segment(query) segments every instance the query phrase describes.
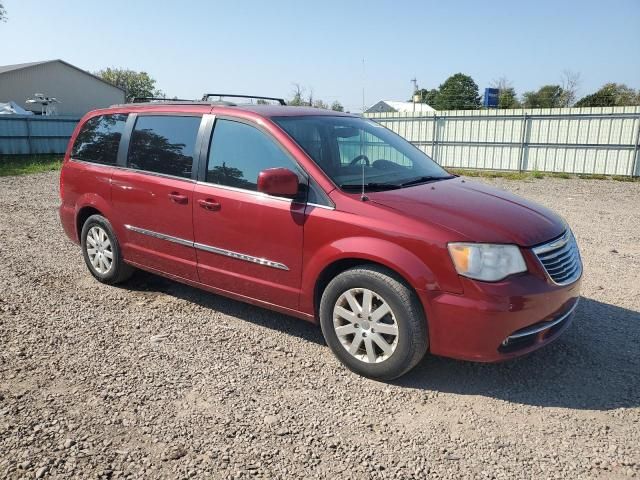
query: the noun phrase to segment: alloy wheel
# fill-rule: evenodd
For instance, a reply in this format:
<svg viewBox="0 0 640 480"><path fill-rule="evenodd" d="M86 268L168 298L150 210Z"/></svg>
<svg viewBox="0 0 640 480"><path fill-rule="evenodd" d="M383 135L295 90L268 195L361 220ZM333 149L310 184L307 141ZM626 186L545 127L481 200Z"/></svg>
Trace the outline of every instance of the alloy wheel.
<svg viewBox="0 0 640 480"><path fill-rule="evenodd" d="M397 346L399 335L398 325L394 314L388 303L377 292L364 288L353 288L342 293L335 303L333 314L333 324L336 335L343 346L352 356L366 363L379 363L388 359L393 353Z"/></svg>
<svg viewBox="0 0 640 480"><path fill-rule="evenodd" d="M113 263L113 251L111 242L108 235L104 229L94 224L87 233L86 242L87 254L94 270L100 274L105 275L111 270Z"/></svg>

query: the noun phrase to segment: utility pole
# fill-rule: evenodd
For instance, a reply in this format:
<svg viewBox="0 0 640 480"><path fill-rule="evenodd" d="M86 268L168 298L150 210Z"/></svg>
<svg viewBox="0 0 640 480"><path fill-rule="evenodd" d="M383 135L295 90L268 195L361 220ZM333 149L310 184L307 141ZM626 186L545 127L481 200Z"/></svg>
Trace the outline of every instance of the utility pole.
<svg viewBox="0 0 640 480"><path fill-rule="evenodd" d="M363 57L362 62L362 73L363 77L362 98L362 112L364 115L365 109L365 84L366 80L365 67L365 60Z"/></svg>
<svg viewBox="0 0 640 480"><path fill-rule="evenodd" d="M414 75L414 78L409 81L412 82L414 87L413 90L412 96L413 108L413 112L415 115L415 110L416 104L415 106L416 101L415 96L416 98L416 93L418 90L417 80Z"/></svg>

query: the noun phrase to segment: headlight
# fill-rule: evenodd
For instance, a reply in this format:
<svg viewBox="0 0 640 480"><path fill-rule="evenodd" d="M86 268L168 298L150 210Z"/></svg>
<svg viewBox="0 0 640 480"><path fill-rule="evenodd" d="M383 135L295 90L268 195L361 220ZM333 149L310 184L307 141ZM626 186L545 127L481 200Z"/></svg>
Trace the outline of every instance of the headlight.
<svg viewBox="0 0 640 480"><path fill-rule="evenodd" d="M515 245L486 244L472 243L449 243L448 247L451 258L458 273L463 276L484 281L499 281L512 274L528 271L519 248Z"/></svg>

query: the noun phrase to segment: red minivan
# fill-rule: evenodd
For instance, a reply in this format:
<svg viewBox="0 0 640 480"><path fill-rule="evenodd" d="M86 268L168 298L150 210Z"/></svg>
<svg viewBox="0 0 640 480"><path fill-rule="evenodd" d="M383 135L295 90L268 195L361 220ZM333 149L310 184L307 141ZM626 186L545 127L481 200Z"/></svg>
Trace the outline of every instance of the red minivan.
<svg viewBox="0 0 640 480"><path fill-rule="evenodd" d="M414 367L426 353L474 361L494 362L525 354L557 338L570 323L579 298L582 264L576 241L568 225L554 212L515 195L449 174L415 146L379 124L358 116L311 108L276 105L169 101L121 105L88 113L78 124L67 149L60 177L61 220L68 237L80 244L89 271L100 282L111 284L124 281L138 268L222 295L318 323L329 346L341 362L360 375L386 380L396 378Z"/></svg>

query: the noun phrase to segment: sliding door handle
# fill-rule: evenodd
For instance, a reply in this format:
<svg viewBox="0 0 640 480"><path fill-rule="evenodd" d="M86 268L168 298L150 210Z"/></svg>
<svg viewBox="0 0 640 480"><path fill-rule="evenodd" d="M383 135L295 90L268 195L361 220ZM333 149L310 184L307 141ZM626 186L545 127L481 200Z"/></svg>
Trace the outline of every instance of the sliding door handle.
<svg viewBox="0 0 640 480"><path fill-rule="evenodd" d="M216 202L215 200L211 199L207 198L209 199L202 199L198 200L198 204L203 208L210 211L215 211L220 210L221 206L220 203Z"/></svg>

